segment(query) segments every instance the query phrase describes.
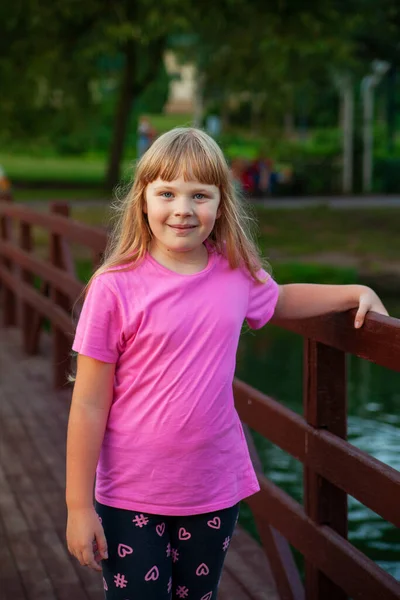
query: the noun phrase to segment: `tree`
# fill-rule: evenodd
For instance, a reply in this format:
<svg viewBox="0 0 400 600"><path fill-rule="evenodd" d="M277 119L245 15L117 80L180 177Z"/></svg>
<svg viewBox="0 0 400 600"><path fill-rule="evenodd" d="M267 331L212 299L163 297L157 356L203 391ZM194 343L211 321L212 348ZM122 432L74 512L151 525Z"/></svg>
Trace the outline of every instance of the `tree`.
<svg viewBox="0 0 400 600"><path fill-rule="evenodd" d="M256 109L265 111L267 106L273 122L281 118L295 103L296 90L314 86L325 87L335 68L349 68L353 60L354 46L351 36L357 14L345 3L337 2L332 10L330 2L319 2L317 6L312 6L307 3L286 1L272 7L267 3L254 1L227 3L223 29L219 24L216 14L211 20L206 13L199 20L197 35L189 53L186 48L184 54L196 62L204 82L204 93L213 96L219 95L223 104L225 97L240 96L244 91L253 100ZM218 24L210 27L210 21Z"/></svg>
<svg viewBox="0 0 400 600"><path fill-rule="evenodd" d="M100 67L101 58L118 59L121 66L113 71L112 76L117 79L118 96L114 121L114 128L107 169L106 184L112 188L119 180L121 163L128 124L134 102L154 79L162 61L168 34L172 26L179 29L184 23L179 0L164 0L160 5L147 0L115 0L111 3L100 3L95 0L87 0L83 3L67 0L57 3L50 0L22 0L5 18L4 34L1 38L2 47L11 49L12 62L3 59L0 63L0 75L8 84L8 104L2 100L2 112L15 113L16 102L28 114L38 102L40 84L42 83L42 106L49 111L56 92L62 100L63 110L75 118L82 114L87 117L91 104L89 82L105 76ZM24 79L16 81L15 72L22 67Z"/></svg>
<svg viewBox="0 0 400 600"><path fill-rule="evenodd" d="M12 127L14 133L38 135L55 115L64 127L79 129L95 110L90 90L91 82L111 78L116 82L117 98L107 172L107 183L111 188L119 179L121 162L132 108L154 79L162 61L165 48L176 34L185 34L189 42L181 50L183 58L197 63L205 94L224 97L247 92L258 111L268 109L274 120L280 119L295 103L296 95L304 99L305 82L316 90L325 86L333 69L355 70L362 59L362 48L370 48L378 41L392 48L400 37L393 23L398 21L397 0L382 0L385 9L379 11L380 27L373 26L376 13L376 0L336 0L333 7L330 0L321 0L312 6L307 0L282 0L274 5L261 0L187 0L183 3L178 0L115 0L109 2L66 0L57 3L52 0L20 0L0 8L0 78L3 84L0 99L3 127ZM362 39L363 31L375 31L374 38Z"/></svg>

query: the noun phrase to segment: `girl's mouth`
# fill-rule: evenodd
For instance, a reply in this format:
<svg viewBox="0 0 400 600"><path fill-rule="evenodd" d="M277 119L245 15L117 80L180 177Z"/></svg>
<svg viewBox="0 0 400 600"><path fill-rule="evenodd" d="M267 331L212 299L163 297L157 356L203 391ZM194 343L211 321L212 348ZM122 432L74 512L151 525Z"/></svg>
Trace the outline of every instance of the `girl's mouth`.
<svg viewBox="0 0 400 600"><path fill-rule="evenodd" d="M194 225L182 225L176 224L178 225L173 225L169 224L168 226L171 228L176 229L182 231L193 229L198 226Z"/></svg>

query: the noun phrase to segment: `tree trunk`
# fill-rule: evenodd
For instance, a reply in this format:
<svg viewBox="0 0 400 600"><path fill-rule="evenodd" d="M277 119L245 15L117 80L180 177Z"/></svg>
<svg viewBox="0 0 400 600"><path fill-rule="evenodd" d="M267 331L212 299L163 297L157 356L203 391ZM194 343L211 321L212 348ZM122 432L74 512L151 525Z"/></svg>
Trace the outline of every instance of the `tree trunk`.
<svg viewBox="0 0 400 600"><path fill-rule="evenodd" d="M106 185L110 190L118 183L120 176L120 171L128 125L136 89L135 90L136 59L137 49L134 41L129 41L125 48L125 61L116 115L114 123L114 127L113 136L106 177Z"/></svg>
<svg viewBox="0 0 400 600"><path fill-rule="evenodd" d="M194 127L201 128L203 120L204 112L204 75L199 71L196 76L194 100L193 123Z"/></svg>
<svg viewBox="0 0 400 600"><path fill-rule="evenodd" d="M128 125L135 97L139 97L156 76L164 53L166 42L166 38L161 36L153 41L146 49L146 51L151 59L148 67L145 76L138 80L137 63L139 51L139 47L132 41L128 42L125 48L125 62L119 98L115 120L112 144L110 153L106 179L106 185L110 190L118 183L120 176L121 163L123 158L124 149Z"/></svg>

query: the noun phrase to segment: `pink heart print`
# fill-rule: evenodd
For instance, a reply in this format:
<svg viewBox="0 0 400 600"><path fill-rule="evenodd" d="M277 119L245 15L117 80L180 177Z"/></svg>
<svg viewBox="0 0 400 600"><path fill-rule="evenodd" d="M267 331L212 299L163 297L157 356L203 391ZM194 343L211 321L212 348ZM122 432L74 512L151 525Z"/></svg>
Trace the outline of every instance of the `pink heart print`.
<svg viewBox="0 0 400 600"><path fill-rule="evenodd" d="M212 591L210 591L210 592L203 596L200 600L211 600L212 596Z"/></svg>
<svg viewBox="0 0 400 600"><path fill-rule="evenodd" d="M203 575L207 575L209 574L209 570L208 566L205 563L201 563L196 570L196 575L199 576Z"/></svg>
<svg viewBox="0 0 400 600"><path fill-rule="evenodd" d="M207 524L210 528L216 529L220 529L221 523L221 519L217 516L213 519L208 521Z"/></svg>
<svg viewBox="0 0 400 600"><path fill-rule="evenodd" d="M159 536L162 537L163 533L164 535L165 527L165 523L161 523L163 524L158 524L156 527L156 531Z"/></svg>
<svg viewBox="0 0 400 600"><path fill-rule="evenodd" d="M104 577L103 578L103 586L106 591L108 591L108 586L106 581Z"/></svg>
<svg viewBox="0 0 400 600"><path fill-rule="evenodd" d="M118 555L122 558L123 558L127 555L132 554L133 550L130 546L123 544L119 544L118 547Z"/></svg>
<svg viewBox="0 0 400 600"><path fill-rule="evenodd" d="M157 566L153 566L148 572L145 577L145 580L148 581L152 580L155 581L159 578L159 571Z"/></svg>
<svg viewBox="0 0 400 600"><path fill-rule="evenodd" d="M183 527L181 527L178 534L179 540L187 540L191 538L191 534Z"/></svg>

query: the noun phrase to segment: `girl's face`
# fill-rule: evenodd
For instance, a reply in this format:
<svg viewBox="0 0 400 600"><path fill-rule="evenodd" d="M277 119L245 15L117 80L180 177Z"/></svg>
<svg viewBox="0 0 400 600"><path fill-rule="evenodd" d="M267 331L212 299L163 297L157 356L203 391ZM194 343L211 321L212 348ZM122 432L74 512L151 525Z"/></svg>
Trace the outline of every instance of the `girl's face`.
<svg viewBox="0 0 400 600"><path fill-rule="evenodd" d="M150 227L158 247L169 252L186 252L195 256L213 229L216 220L219 216L220 192L219 188L214 185L203 184L197 181L186 181L182 177L169 182L159 178L148 185L145 191L145 202L144 211L147 215Z"/></svg>

